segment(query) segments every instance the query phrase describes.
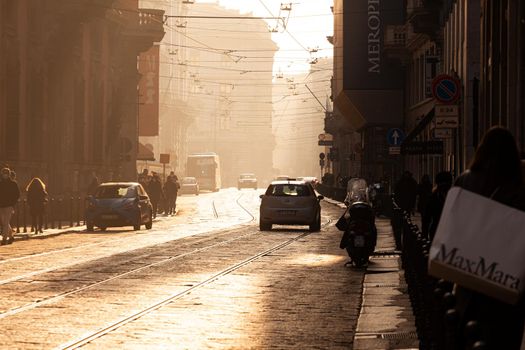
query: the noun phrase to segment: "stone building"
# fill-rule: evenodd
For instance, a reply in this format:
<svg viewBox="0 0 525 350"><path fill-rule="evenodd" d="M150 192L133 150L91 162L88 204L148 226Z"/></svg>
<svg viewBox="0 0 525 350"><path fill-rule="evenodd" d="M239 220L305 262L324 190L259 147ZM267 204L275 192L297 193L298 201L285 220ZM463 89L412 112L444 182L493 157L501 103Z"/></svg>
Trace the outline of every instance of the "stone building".
<svg viewBox="0 0 525 350"><path fill-rule="evenodd" d="M51 193L83 193L94 173L102 180L136 180L137 130L137 55L150 47L164 36L163 11L139 9L137 0L59 0L55 1L37 0L1 0L0 8L0 161L7 164L17 172L19 182L24 185L34 176L39 176L47 183Z"/></svg>

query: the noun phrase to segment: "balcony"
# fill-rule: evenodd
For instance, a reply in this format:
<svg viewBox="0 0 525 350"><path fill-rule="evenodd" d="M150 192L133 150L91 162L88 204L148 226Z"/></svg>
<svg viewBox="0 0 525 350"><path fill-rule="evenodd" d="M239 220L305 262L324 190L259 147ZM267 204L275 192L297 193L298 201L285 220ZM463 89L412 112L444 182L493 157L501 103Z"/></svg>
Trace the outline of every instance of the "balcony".
<svg viewBox="0 0 525 350"><path fill-rule="evenodd" d="M401 60L402 62L406 62L409 58L409 54L406 47L407 39L407 25L388 25L385 32L384 43L384 50L388 57Z"/></svg>
<svg viewBox="0 0 525 350"><path fill-rule="evenodd" d="M124 24L123 35L130 37L135 39L135 43L145 48L150 47L152 43L161 41L165 34L163 22L164 18L164 11L155 9L140 9L136 12L126 12L118 13L120 22Z"/></svg>
<svg viewBox="0 0 525 350"><path fill-rule="evenodd" d="M324 131L332 135L345 134L351 132L351 127L343 116L332 112L327 112L325 116L324 123Z"/></svg>
<svg viewBox="0 0 525 350"><path fill-rule="evenodd" d="M425 34L432 38L436 38L438 36L440 29L440 18L441 0L409 0L407 3L407 18L413 28L414 33L419 34Z"/></svg>

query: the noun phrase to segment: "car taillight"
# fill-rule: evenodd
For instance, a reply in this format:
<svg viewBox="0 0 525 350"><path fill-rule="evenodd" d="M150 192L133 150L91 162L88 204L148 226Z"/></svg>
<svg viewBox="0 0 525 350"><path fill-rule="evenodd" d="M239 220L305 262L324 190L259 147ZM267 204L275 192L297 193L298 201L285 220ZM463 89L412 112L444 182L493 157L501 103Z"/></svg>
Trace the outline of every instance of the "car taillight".
<svg viewBox="0 0 525 350"><path fill-rule="evenodd" d="M134 202L126 202L128 203L124 204L123 209L132 209L137 207L138 205L138 203Z"/></svg>

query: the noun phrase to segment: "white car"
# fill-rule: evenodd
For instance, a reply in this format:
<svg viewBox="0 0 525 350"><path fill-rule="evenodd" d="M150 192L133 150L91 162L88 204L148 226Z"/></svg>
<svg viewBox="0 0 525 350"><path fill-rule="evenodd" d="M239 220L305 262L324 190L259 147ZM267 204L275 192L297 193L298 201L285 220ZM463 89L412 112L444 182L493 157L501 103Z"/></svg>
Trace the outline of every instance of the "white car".
<svg viewBox="0 0 525 350"><path fill-rule="evenodd" d="M194 177L184 177L181 182L180 193L183 194L193 194L198 195L199 193L199 185L196 178Z"/></svg>
<svg viewBox="0 0 525 350"><path fill-rule="evenodd" d="M260 213L260 230L263 231L271 230L273 224L294 225L308 225L311 231L319 231L321 227L321 210L320 201L325 197L321 196L317 196L311 184L301 181L285 180L273 181L269 186L265 194L260 196L261 200Z"/></svg>
<svg viewBox="0 0 525 350"><path fill-rule="evenodd" d="M257 189L257 180L256 176L252 173L244 173L239 175L238 182L238 188L239 190L243 188L250 188Z"/></svg>

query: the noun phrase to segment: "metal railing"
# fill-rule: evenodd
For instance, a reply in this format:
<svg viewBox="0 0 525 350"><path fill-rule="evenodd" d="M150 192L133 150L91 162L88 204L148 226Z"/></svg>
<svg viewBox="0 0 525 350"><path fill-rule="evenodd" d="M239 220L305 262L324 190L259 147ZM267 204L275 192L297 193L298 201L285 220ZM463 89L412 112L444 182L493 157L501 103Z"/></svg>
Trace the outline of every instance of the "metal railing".
<svg viewBox="0 0 525 350"><path fill-rule="evenodd" d="M84 217L87 199L82 197L70 197L64 198L58 197L49 199L45 206L42 225L44 229L60 229L77 227L85 225L85 217ZM11 225L16 231L16 233L27 233L34 230L32 219L26 199L20 199L15 207L15 212L11 219Z"/></svg>
<svg viewBox="0 0 525 350"><path fill-rule="evenodd" d="M428 274L428 259L431 242L411 220L410 214L401 209L392 197L393 207L391 222L398 249L402 251L401 259L405 277L408 287L408 292L412 306L421 349L445 350L455 350L488 349L482 338L480 323L476 320L460 320L459 311L456 307L456 298L452 291L453 284L444 280L438 280Z"/></svg>

